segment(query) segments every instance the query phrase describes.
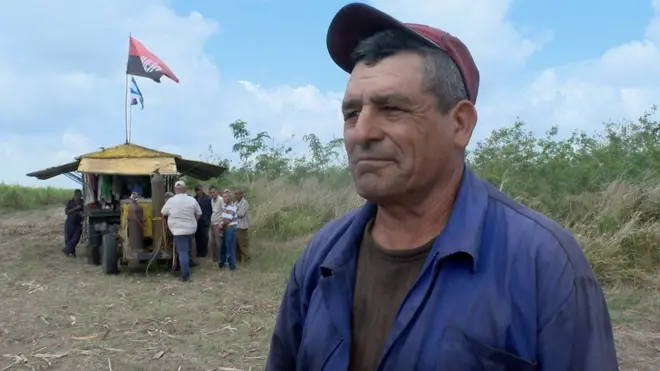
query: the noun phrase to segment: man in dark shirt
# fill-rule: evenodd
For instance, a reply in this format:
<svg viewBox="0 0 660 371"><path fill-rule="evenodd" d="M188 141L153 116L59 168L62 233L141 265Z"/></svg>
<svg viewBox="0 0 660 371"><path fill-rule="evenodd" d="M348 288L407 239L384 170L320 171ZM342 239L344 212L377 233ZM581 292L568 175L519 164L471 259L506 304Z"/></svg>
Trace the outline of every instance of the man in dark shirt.
<svg viewBox="0 0 660 371"><path fill-rule="evenodd" d="M205 193L202 185L199 184L195 186L195 198L198 202L202 211L202 215L199 219L197 229L195 235L195 242L197 250L197 257L206 257L208 252L209 236L209 230L211 222L211 217L213 212L212 207L212 200L210 196Z"/></svg>
<svg viewBox="0 0 660 371"><path fill-rule="evenodd" d="M64 234L65 240L65 246L63 251L67 256L76 257L76 253L75 251L76 247L79 242L82 233L83 211L83 207L82 194L81 190L75 190L74 193L73 198L66 203L65 212L66 217Z"/></svg>
<svg viewBox="0 0 660 371"><path fill-rule="evenodd" d="M477 122L478 69L467 47L457 38L437 28L416 24L404 24L368 5L356 2L341 8L330 24L326 42L333 62L350 74L342 104L344 141L356 190L367 201L363 206L329 223L316 234L293 268L281 303L266 366L267 371L311 370L396 371L456 370L567 371L616 371L618 367L612 328L604 294L581 248L569 231L545 216L518 203L472 173L465 163L465 151Z"/></svg>

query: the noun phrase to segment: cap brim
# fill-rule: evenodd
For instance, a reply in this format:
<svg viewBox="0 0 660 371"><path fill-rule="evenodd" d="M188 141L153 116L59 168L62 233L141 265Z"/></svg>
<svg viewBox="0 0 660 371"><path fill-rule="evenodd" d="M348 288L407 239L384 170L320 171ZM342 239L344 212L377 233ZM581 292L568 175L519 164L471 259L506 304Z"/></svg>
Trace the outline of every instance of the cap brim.
<svg viewBox="0 0 660 371"><path fill-rule="evenodd" d="M327 47L330 55L334 62L346 72L351 73L354 67L354 63L350 56L361 41L381 31L392 29L397 29L407 32L412 36L420 39L421 41L433 44L423 36L412 30L404 24L387 14L375 8L363 3L351 3L341 8L337 13L331 22L327 34Z"/></svg>

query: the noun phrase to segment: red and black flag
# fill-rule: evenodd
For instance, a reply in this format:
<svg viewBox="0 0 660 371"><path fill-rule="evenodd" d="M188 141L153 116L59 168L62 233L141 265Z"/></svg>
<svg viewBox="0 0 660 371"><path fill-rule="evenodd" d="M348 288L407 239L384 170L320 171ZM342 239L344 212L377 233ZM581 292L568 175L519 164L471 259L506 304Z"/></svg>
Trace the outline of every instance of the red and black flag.
<svg viewBox="0 0 660 371"><path fill-rule="evenodd" d="M179 83L179 79L174 74L165 63L144 47L142 43L130 36L129 47L129 55L127 65L127 74L137 76L149 78L158 83L163 75L178 83Z"/></svg>

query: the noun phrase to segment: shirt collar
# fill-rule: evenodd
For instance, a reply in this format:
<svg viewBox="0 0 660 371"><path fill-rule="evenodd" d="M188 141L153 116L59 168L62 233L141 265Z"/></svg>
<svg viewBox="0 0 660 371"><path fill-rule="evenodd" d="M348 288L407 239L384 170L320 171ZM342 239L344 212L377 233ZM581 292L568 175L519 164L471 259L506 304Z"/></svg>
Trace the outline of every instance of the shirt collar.
<svg viewBox="0 0 660 371"><path fill-rule="evenodd" d="M460 254L466 254L471 258L474 271L477 267L484 218L488 204L488 189L485 183L480 179L465 166L460 186L452 210L450 217L444 229L436 239L429 254L438 256L439 260ZM321 267L332 270L338 269L350 260L355 257L366 225L376 215L377 207L374 203L366 202L356 213L346 232L336 243L322 263Z"/></svg>

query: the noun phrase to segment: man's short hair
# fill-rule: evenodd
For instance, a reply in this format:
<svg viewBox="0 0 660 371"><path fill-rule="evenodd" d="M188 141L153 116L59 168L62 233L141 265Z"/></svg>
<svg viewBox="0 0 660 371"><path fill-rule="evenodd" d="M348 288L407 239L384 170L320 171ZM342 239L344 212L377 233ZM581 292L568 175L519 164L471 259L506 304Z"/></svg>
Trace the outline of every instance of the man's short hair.
<svg viewBox="0 0 660 371"><path fill-rule="evenodd" d="M458 102L468 99L467 91L459 68L449 55L440 49L431 47L401 30L392 29L379 32L361 41L350 56L355 63L363 63L369 66L374 65L384 59L403 52L412 52L421 55L424 59L424 71L423 82L426 89L436 97L438 109L443 113L450 111Z"/></svg>
<svg viewBox="0 0 660 371"><path fill-rule="evenodd" d="M244 193L244 192L243 188L236 188L234 192L235 193Z"/></svg>
<svg viewBox="0 0 660 371"><path fill-rule="evenodd" d="M203 190L203 186L201 184L197 184L196 186L195 184L194 190L196 191Z"/></svg>
<svg viewBox="0 0 660 371"><path fill-rule="evenodd" d="M215 190L217 191L217 186L215 185L211 185L208 189L210 190L208 191Z"/></svg>

